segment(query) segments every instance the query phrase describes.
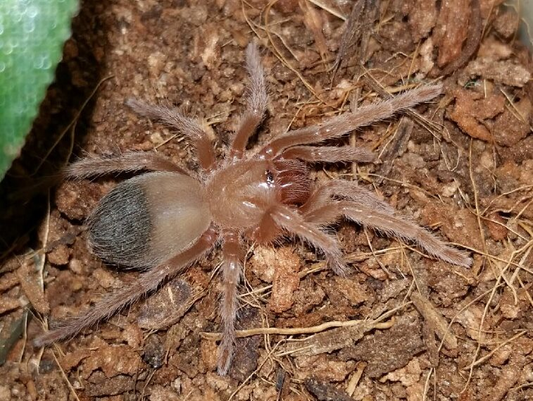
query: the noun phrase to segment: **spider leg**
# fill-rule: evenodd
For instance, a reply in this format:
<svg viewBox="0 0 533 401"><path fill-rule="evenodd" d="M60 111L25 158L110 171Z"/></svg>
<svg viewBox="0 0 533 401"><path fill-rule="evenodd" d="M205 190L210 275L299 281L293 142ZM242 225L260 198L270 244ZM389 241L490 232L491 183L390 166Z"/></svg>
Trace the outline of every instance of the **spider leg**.
<svg viewBox="0 0 533 401"><path fill-rule="evenodd" d="M330 139L339 137L359 127L368 125L372 123L389 117L399 111L407 109L420 103L428 101L439 95L442 91L442 84L423 86L418 88L404 93L387 100L361 107L355 111L347 113L337 116L325 121L322 125L316 125L292 131L271 140L260 150L260 154L270 157L277 156L284 150L294 146L321 142Z"/></svg>
<svg viewBox="0 0 533 401"><path fill-rule="evenodd" d="M173 172L190 175L190 173L177 166L172 162L166 158L156 153L150 152L131 152L109 158L102 157L98 158L88 158L82 159L66 167L63 171L65 178L76 179L83 179L91 177L115 173L132 172L143 170Z"/></svg>
<svg viewBox="0 0 533 401"><path fill-rule="evenodd" d="M282 158L289 159L297 159L309 162L326 162L330 163L343 162L371 162L375 160L375 154L367 149L361 148L354 148L350 146L333 147L297 146L285 150L281 155Z"/></svg>
<svg viewBox="0 0 533 401"><path fill-rule="evenodd" d="M216 233L213 228L209 228L192 247L181 253L173 257L166 262L144 273L142 273L138 280L130 284L117 292L106 297L84 313L68 320L59 327L43 334L34 339L34 345L38 347L44 346L63 339L72 337L85 328L94 325L100 321L110 317L128 305L132 303L147 293L155 290L163 280L179 273L206 254L215 244L218 238Z"/></svg>
<svg viewBox="0 0 533 401"><path fill-rule="evenodd" d="M186 116L178 109L173 109L165 106L157 105L150 105L135 99L128 99L126 103L135 113L153 120L158 120L168 126L176 129L186 136L190 138L198 153L198 158L200 165L204 170L209 171L213 168L216 160L213 146L209 137L202 127L198 120Z"/></svg>
<svg viewBox="0 0 533 401"><path fill-rule="evenodd" d="M232 140L231 149L232 155L241 159L249 138L253 134L260 123L266 110L268 99L264 74L259 55L256 45L252 42L248 46L246 50L246 63L248 72L250 76L250 84L246 110L242 116L239 126Z"/></svg>
<svg viewBox="0 0 533 401"><path fill-rule="evenodd" d="M343 180L330 180L319 187L313 192L308 200L300 209L305 215L317 209L330 203L332 197L343 198L350 200L354 202L389 215L395 215L395 209L386 202L378 197L370 191L358 185L356 182Z"/></svg>
<svg viewBox="0 0 533 401"><path fill-rule="evenodd" d="M329 264L337 274L344 275L348 269L343 260L339 244L336 238L321 231L318 225L310 221L296 211L282 205L277 205L269 211L270 216L278 226L308 242L316 248L322 251L325 255Z"/></svg>
<svg viewBox="0 0 533 401"><path fill-rule="evenodd" d="M442 241L425 229L412 222L374 208L363 205L359 202L347 201L339 201L331 200L329 204L313 210L305 214L305 218L313 223L323 225L330 224L342 217L384 233L389 236L405 241L411 241L431 255L449 263L461 266L469 267L473 261L462 252L446 245Z"/></svg>
<svg viewBox="0 0 533 401"><path fill-rule="evenodd" d="M222 303L221 302L220 313L223 325L223 337L219 348L218 367L218 371L220 375L226 375L229 369L233 355L235 343L235 321L238 307L237 300L237 286L240 280L242 272L242 245L240 239L239 233L235 231L228 231L223 234L222 252L223 254L223 264L222 268L223 280Z"/></svg>

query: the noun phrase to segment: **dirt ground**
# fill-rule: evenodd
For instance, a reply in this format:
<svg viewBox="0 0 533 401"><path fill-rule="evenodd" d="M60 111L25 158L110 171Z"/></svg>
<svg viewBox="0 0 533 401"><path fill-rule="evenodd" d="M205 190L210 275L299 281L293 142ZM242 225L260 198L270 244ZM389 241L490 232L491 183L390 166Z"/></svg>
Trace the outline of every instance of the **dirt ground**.
<svg viewBox="0 0 533 401"><path fill-rule="evenodd" d="M1 186L0 343L0 400L484 400L533 400L533 137L532 133L533 67L528 49L515 40L519 20L514 10L500 6L501 0L336 1L142 0L84 0L58 72L24 151ZM314 123L424 83L443 81L445 93L435 101L353 133L340 141L374 150L379 157L377 163L315 165L313 180L352 179L389 202L402 213L474 257L470 270L425 257L419 250L350 223L339 223L337 233L353 272L342 278L326 268L320 255L298 241L288 240L272 248L249 245L240 299L239 328L244 330L229 376L220 377L216 372L218 317L220 255L216 252L164 287L154 295L67 342L43 350L34 348L31 341L46 325L79 313L104 295L136 279L136 274L107 267L89 251L83 222L100 198L125 176L59 184L55 189L42 190L65 163L87 155L110 155L133 150L162 153L181 166L194 169L197 163L186 140L162 125L135 116L123 103L128 98L175 105L204 120L221 156L238 121L246 95L245 47L253 39L259 44L268 82L269 112L254 142L260 143L275 134Z"/></svg>

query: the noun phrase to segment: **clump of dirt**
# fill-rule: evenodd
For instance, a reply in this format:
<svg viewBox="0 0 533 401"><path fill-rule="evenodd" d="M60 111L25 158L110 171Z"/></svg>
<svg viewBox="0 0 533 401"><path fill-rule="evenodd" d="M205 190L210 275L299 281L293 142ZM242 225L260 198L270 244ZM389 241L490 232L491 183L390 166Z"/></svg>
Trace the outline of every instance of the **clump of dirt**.
<svg viewBox="0 0 533 401"><path fill-rule="evenodd" d="M533 397L533 298L533 205L532 64L529 49L515 40L520 21L515 11L494 0L355 1L352 9L335 3L282 0L271 3L229 0L139 1L114 0L85 2L73 26L74 33L23 154L2 185L2 238L5 249L0 270L0 399L203 400L349 400L398 399L525 400ZM317 254L299 242L287 241L273 248L250 248L240 302L238 351L228 377L217 376L218 276L210 277L220 260L216 253L166 285L156 294L65 343L40 351L30 341L43 330L43 319L53 323L89 308L96 300L136 278L137 272L122 272L106 266L89 252L83 222L98 201L122 176L63 183L43 195L40 190L67 161L89 154L110 155L135 150L160 152L182 167L195 168L196 162L187 141L162 126L137 117L123 105L128 98L175 105L205 120L221 154L244 106L247 79L243 50L252 39L259 43L269 88L269 112L255 141L263 142L271 135L307 125L436 79L444 84L444 94L437 101L350 134L346 142L376 151L378 163L317 166L313 180L339 178L358 181L411 219L438 232L440 236L473 255L472 269L456 267L424 256L405 245L350 223L339 223L338 236L353 270L345 277L334 276Z"/></svg>

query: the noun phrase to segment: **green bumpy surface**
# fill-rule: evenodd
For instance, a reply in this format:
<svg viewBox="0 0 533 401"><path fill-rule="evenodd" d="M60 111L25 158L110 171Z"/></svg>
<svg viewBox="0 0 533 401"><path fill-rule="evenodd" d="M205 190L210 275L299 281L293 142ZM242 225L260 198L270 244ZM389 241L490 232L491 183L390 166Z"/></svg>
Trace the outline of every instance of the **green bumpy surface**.
<svg viewBox="0 0 533 401"><path fill-rule="evenodd" d="M44 97L48 86L53 81L55 69L61 59L63 45L70 35L71 20L78 9L78 0L0 0L0 181L4 176L12 162L19 154Z"/></svg>

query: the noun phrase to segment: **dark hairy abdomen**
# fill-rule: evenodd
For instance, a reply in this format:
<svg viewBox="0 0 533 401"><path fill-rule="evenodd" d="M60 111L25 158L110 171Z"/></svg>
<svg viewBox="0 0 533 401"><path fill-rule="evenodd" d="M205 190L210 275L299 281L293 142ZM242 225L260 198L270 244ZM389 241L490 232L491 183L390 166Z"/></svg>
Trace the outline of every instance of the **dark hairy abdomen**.
<svg viewBox="0 0 533 401"><path fill-rule="evenodd" d="M142 186L130 180L118 185L102 199L88 220L89 236L90 242L94 252L106 262L126 267L149 267L150 261L146 259L150 252L151 224L145 192Z"/></svg>

